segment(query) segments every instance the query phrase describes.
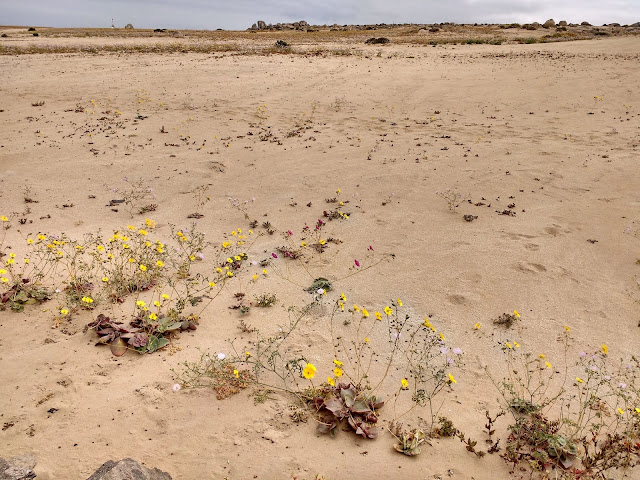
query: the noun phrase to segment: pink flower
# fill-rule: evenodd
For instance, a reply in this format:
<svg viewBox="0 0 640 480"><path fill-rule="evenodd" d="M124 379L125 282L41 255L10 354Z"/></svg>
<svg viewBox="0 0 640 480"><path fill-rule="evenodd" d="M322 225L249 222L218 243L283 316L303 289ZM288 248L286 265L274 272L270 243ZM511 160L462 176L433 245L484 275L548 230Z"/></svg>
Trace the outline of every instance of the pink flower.
<svg viewBox="0 0 640 480"><path fill-rule="evenodd" d="M174 392L179 392L177 391L181 390L181 385L177 383L175 384L174 384L172 388Z"/></svg>
<svg viewBox="0 0 640 480"><path fill-rule="evenodd" d="M293 236L293 232L290 230L287 231L287 232L289 236Z"/></svg>
<svg viewBox="0 0 640 480"><path fill-rule="evenodd" d="M358 260L354 260L355 265L358 267L360 267L360 262L359 264Z"/></svg>
<svg viewBox="0 0 640 480"><path fill-rule="evenodd" d="M274 253L271 254L274 259L277 259L278 258L276 254Z"/></svg>
<svg viewBox="0 0 640 480"><path fill-rule="evenodd" d="M374 251L373 247L372 247L370 244L368 248L370 251Z"/></svg>

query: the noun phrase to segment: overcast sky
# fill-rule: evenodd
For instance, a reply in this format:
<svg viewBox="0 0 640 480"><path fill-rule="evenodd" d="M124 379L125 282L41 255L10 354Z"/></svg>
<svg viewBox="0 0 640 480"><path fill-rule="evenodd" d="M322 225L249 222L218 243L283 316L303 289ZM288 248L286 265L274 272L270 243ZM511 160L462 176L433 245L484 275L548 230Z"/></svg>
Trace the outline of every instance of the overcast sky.
<svg viewBox="0 0 640 480"><path fill-rule="evenodd" d="M268 23L289 22L304 20L312 24L435 23L446 22L477 23L543 22L549 18L576 23L586 21L597 25L614 22L628 24L640 21L640 0L367 0L328 0L322 1L300 0L31 0L0 0L0 25L27 25L65 27L110 27L112 17L116 26L121 27L130 22L137 28L246 29L259 19Z"/></svg>

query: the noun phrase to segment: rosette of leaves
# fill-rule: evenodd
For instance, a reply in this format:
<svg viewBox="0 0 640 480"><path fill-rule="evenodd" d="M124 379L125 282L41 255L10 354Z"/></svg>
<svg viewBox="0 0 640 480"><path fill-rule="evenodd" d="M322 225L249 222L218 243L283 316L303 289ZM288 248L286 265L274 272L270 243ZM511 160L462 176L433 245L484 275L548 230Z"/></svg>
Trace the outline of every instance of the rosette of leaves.
<svg viewBox="0 0 640 480"><path fill-rule="evenodd" d="M569 441L564 437L560 435L553 435L548 439L547 451L550 457L556 458L563 468L567 469L572 467L574 463L578 453L576 445Z"/></svg>
<svg viewBox="0 0 640 480"><path fill-rule="evenodd" d="M90 328L95 330L99 337L100 337L96 345L110 345L110 349L113 355L118 357L124 355L129 349L133 349L140 353L152 353L168 345L171 342L158 333L149 333L132 322L130 326L113 321L108 317L103 314L99 314L95 321L88 324L85 328L85 332ZM180 322L177 328L180 328Z"/></svg>
<svg viewBox="0 0 640 480"><path fill-rule="evenodd" d="M378 438L379 430L375 425L379 419L376 410L384 406L384 401L378 397L364 395L357 386L342 383L334 387L326 387L319 395L312 398L311 403L319 413L319 423L317 428L320 433L328 433L335 436L337 427L341 424L346 422L357 434L370 439Z"/></svg>
<svg viewBox="0 0 640 480"><path fill-rule="evenodd" d="M331 291L333 287L331 281L325 278L320 277L320 278L315 279L311 286L305 290L310 293L316 293L319 289L323 289L327 291Z"/></svg>
<svg viewBox="0 0 640 480"><path fill-rule="evenodd" d="M0 310L4 310L8 304L10 309L17 312L21 312L24 310L24 306L43 302L50 299L50 295L46 289L33 285L28 278L23 278L20 282L15 284L0 296Z"/></svg>
<svg viewBox="0 0 640 480"><path fill-rule="evenodd" d="M420 446L426 441L424 432L419 429L415 429L409 432L401 432L396 437L400 443L394 445L395 450L407 456L415 456L421 453L421 449Z"/></svg>

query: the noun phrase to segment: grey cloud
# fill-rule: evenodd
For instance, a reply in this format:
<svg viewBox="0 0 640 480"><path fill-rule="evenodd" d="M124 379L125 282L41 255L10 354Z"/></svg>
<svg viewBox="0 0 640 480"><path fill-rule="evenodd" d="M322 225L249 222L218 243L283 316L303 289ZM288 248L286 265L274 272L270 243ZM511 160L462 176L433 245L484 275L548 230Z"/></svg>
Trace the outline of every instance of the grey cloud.
<svg viewBox="0 0 640 480"><path fill-rule="evenodd" d="M595 24L615 22L630 23L640 21L640 0L634 0L528 0L433 0L429 1L411 0L332 0L320 1L298 0L240 0L232 1L181 0L37 0L11 1L3 0L1 23L11 25L32 25L74 27L109 27L111 17L119 27L129 22L140 28L160 27L173 28L214 28L245 29L260 18L268 23L289 22L303 19L313 24L414 23L436 23L448 21L460 23L495 23L542 21L551 18L573 22L588 21Z"/></svg>

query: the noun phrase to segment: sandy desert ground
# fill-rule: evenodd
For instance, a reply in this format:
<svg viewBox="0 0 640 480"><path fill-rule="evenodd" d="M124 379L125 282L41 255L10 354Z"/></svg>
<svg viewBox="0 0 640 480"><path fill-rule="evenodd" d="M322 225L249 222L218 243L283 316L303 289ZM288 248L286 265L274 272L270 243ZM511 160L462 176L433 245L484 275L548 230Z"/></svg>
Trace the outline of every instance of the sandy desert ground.
<svg viewBox="0 0 640 480"><path fill-rule="evenodd" d="M624 37L573 42L525 45L361 45L350 55L250 55L233 52L154 54L50 54L0 55L0 213L10 219L3 248L22 262L28 238L64 232L71 237L143 226L145 217L157 222L152 239L171 237L171 225L186 229L197 204L194 191L202 185L209 186L198 228L214 246L194 268L204 273L215 270L218 247L255 219L259 222L245 248L250 261L270 259L268 276L249 262L240 274L218 285L220 293L201 316L197 330L175 334L171 347L149 355L112 356L107 347L96 347L97 334L82 329L100 312L126 316L135 308L129 298L121 307L104 302L92 311L79 310L60 322L65 293L20 312L0 311L0 457L33 452L39 479L85 479L105 460L132 457L181 479L426 478L481 479L510 478L510 467L496 454L477 459L458 439L434 438L416 458L399 455L385 426L395 416L391 401L380 410L381 436L371 441L342 430L335 438L317 433L313 417L297 424L291 417L292 396L277 392L256 405L252 387L222 401L209 389L172 389L182 362L198 360L200 350L231 355L228 338L251 350L256 334L242 331L239 320L272 336L287 319L287 306L302 307L314 297L303 290L318 276L332 280L333 288L311 311L290 349L314 362L320 384L334 368L328 313L343 292L348 302L377 312L401 298L403 311L419 324L426 315L451 346L462 349L464 365L437 398L441 412L484 449L485 410L499 411L498 393L484 370L499 378L505 373L504 346L508 340L558 366L563 360L564 325L571 327L568 361L572 366L580 351L595 352L607 344L610 358L628 357L639 351L640 251L640 38ZM307 248L301 261L271 257L290 229L298 245L305 225L314 226L338 191L350 218L328 221L324 235L337 239L320 256ZM123 207L106 206L127 184L123 178L152 187L156 211L131 218ZM239 290L251 299L267 292L279 300L272 308L253 308L245 317L231 307ZM405 373L400 362L386 380L383 394L392 397ZM418 407L401 419L408 425L425 428L429 412ZM517 309L522 320L508 331L491 320ZM377 327L371 334L371 348L383 354L390 349L384 332ZM465 197L455 212L438 193L449 189ZM496 434L506 440L509 415L499 418ZM260 225L267 220L275 228L272 236ZM383 363L373 366L372 377L383 372Z"/></svg>

